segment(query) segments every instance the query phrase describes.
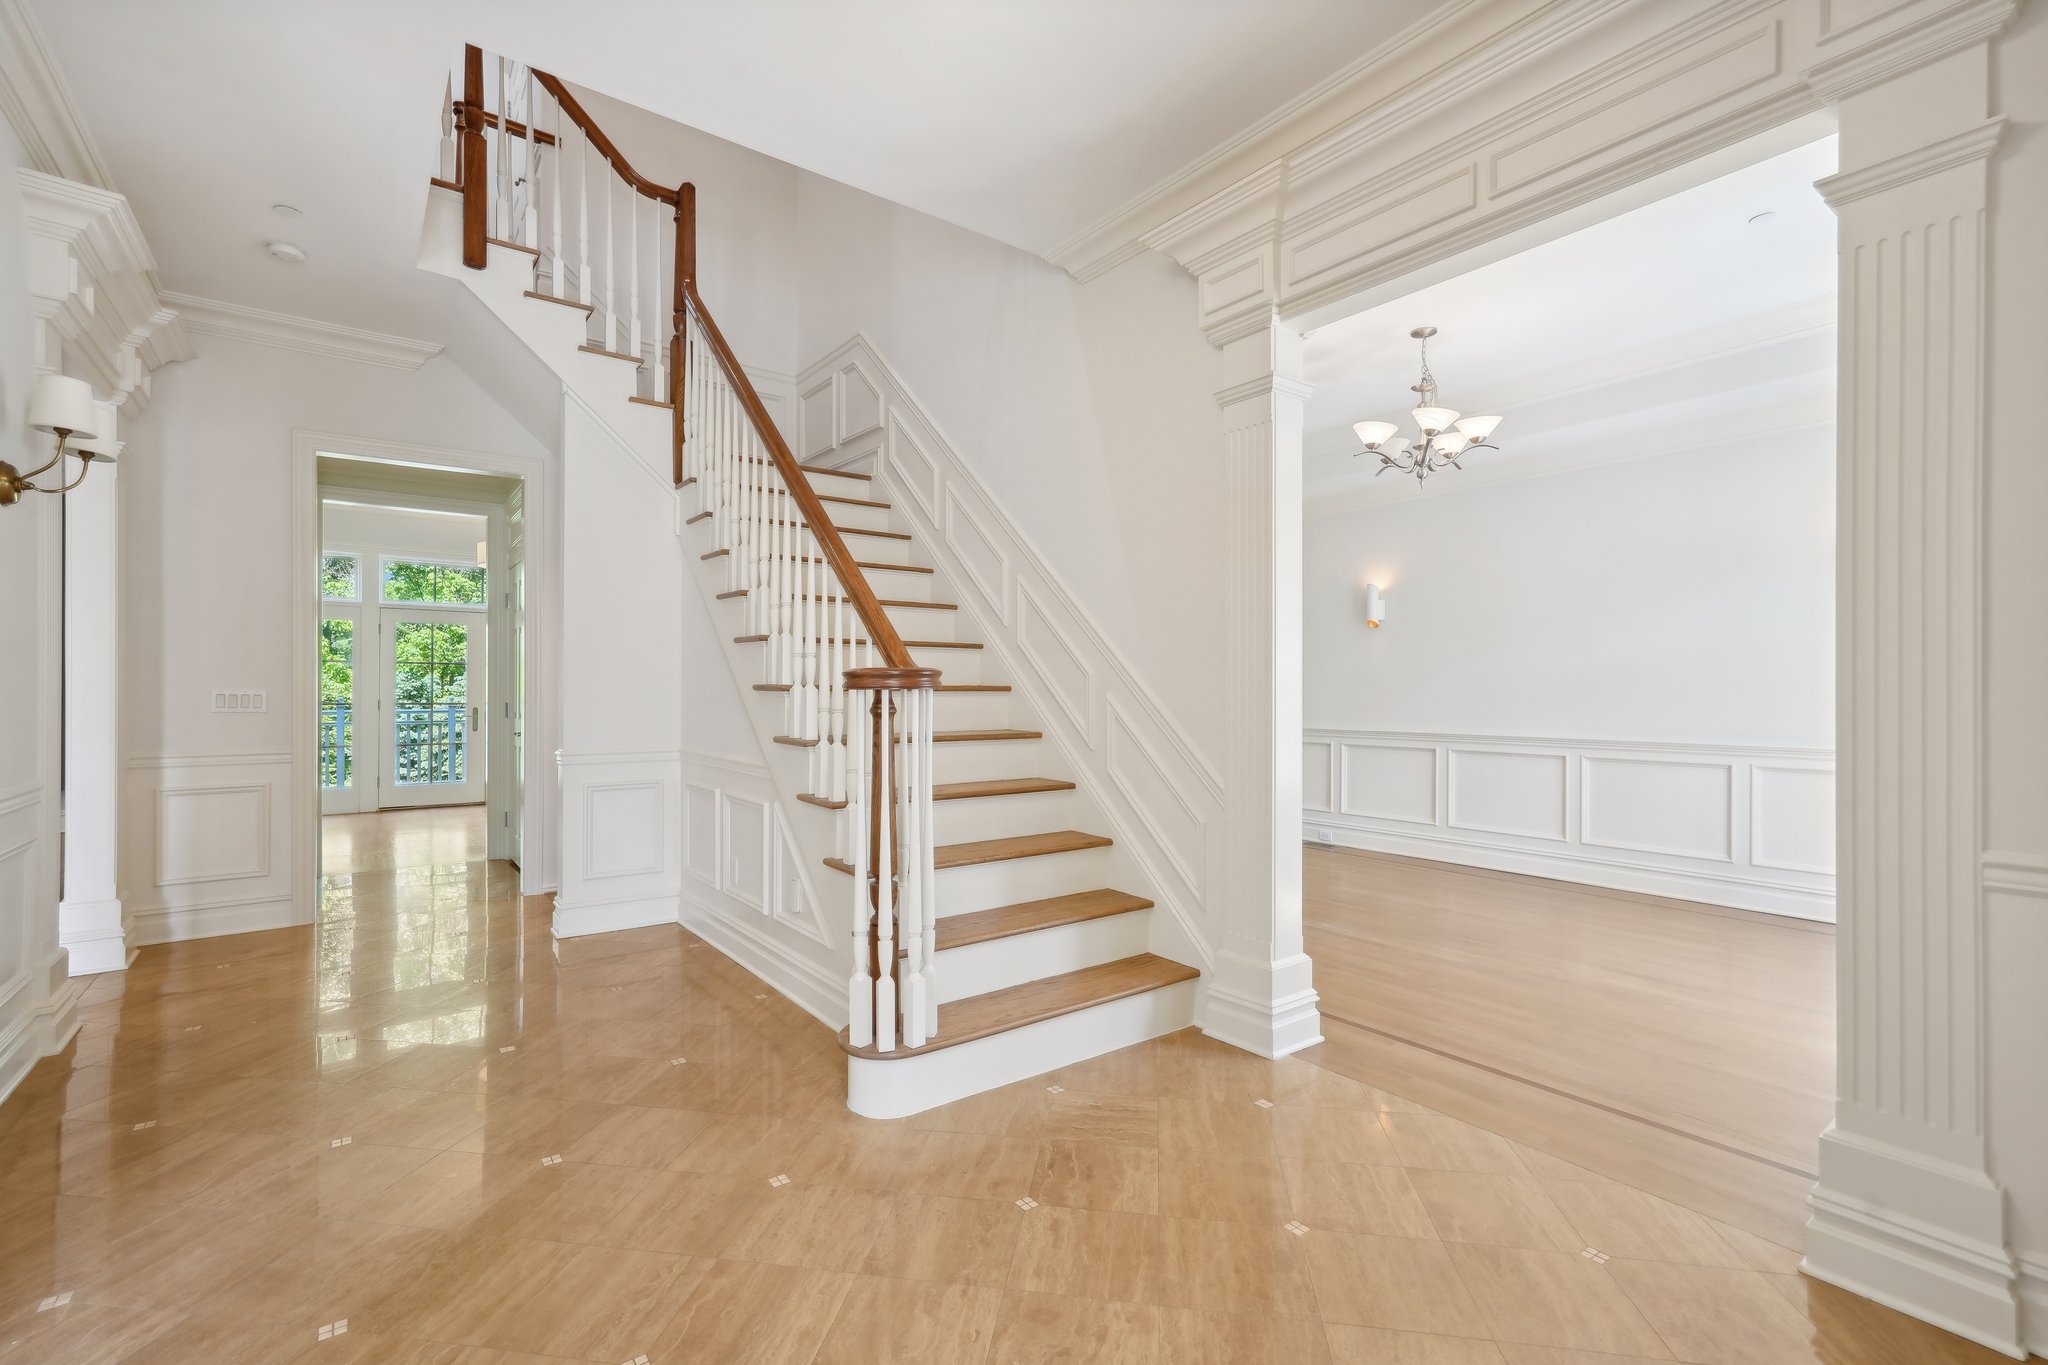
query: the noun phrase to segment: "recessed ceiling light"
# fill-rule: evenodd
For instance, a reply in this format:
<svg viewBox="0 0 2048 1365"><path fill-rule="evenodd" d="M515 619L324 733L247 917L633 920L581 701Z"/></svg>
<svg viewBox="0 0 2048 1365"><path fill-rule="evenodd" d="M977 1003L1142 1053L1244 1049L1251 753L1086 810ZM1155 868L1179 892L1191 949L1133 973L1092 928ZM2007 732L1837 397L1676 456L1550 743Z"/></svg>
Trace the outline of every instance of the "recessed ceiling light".
<svg viewBox="0 0 2048 1365"><path fill-rule="evenodd" d="M281 261L294 264L303 263L306 259L306 252L296 244L280 241L274 241L267 244L267 251L273 257Z"/></svg>
<svg viewBox="0 0 2048 1365"><path fill-rule="evenodd" d="M1776 216L1775 211L1766 210L1750 216L1747 221L1751 225L1756 225L1768 221Z"/></svg>
<svg viewBox="0 0 2048 1365"><path fill-rule="evenodd" d="M303 216L302 211L298 208L292 205L284 203L278 203L271 206L274 213L283 218L290 219L298 219Z"/></svg>

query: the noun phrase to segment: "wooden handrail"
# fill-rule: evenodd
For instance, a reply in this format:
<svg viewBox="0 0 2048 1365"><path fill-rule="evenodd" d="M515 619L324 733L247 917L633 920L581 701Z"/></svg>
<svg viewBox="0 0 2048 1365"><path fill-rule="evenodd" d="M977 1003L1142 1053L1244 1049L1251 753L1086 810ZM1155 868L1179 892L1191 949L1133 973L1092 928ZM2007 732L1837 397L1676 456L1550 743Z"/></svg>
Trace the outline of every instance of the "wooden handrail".
<svg viewBox="0 0 2048 1365"><path fill-rule="evenodd" d="M939 673L917 665L859 568L853 556L767 412L753 384L733 354L692 282L678 282L684 309L696 319L717 362L796 503L801 520L815 533L821 555L830 563L887 670L903 672L905 680L896 686L935 686Z"/></svg>
<svg viewBox="0 0 2048 1365"><path fill-rule="evenodd" d="M675 188L659 185L638 173L609 138L595 123L562 81L550 74L534 69L532 75L557 101L564 113L581 128L590 141L625 180L647 196L672 205L677 204L678 192Z"/></svg>

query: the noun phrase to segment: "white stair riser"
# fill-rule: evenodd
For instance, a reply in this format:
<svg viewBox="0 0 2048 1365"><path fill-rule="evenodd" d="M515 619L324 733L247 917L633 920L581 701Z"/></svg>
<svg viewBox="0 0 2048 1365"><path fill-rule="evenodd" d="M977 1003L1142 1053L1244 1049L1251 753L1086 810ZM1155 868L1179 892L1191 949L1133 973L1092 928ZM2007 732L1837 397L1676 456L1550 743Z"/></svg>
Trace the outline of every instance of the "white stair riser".
<svg viewBox="0 0 2048 1365"><path fill-rule="evenodd" d="M1064 791L934 801L935 842L942 844L973 841L1084 826L1076 823L1081 807L1074 792Z"/></svg>
<svg viewBox="0 0 2048 1365"><path fill-rule="evenodd" d="M962 683L977 683L984 680L983 666L985 650L953 648L923 649L912 646L910 651L914 665L941 670L941 682Z"/></svg>
<svg viewBox="0 0 2048 1365"><path fill-rule="evenodd" d="M888 530L892 528L890 509L866 507L843 502L825 502L824 507L833 524L843 530L854 529ZM848 496L866 499L871 495L855 493ZM815 482L819 476L811 476Z"/></svg>
<svg viewBox="0 0 2048 1365"><path fill-rule="evenodd" d="M877 500L876 485L873 481L806 469L806 478L816 493L865 500ZM828 503L828 507L841 505Z"/></svg>
<svg viewBox="0 0 2048 1365"><path fill-rule="evenodd" d="M938 952L935 965L939 1000L942 1004L1088 967L1102 965L1147 951L1150 910L1139 910Z"/></svg>
<svg viewBox="0 0 2048 1365"><path fill-rule="evenodd" d="M1037 774L1044 742L1037 740L1004 740L1000 741L951 741L935 743L933 747L934 782L975 781Z"/></svg>
<svg viewBox="0 0 2048 1365"><path fill-rule="evenodd" d="M1019 1029L913 1057L879 1060L848 1057L848 1108L869 1118L895 1118L913 1114L1188 1027L1192 1024L1197 982L1191 980L1036 1023Z"/></svg>
<svg viewBox="0 0 2048 1365"><path fill-rule="evenodd" d="M954 640L962 638L958 632L959 614L953 611L924 608L888 606L883 611L903 639Z"/></svg>
<svg viewBox="0 0 2048 1365"><path fill-rule="evenodd" d="M936 873L939 918L1068 894L1078 890L1115 885L1110 879L1111 861L1108 848L1095 848L944 869ZM849 896L850 874L827 868L832 875L823 882L822 894L838 897Z"/></svg>
<svg viewBox="0 0 2048 1365"><path fill-rule="evenodd" d="M1033 728L1019 724L1015 717L1018 709L1010 692L942 692L938 695L935 720L938 730L956 730L1002 728Z"/></svg>
<svg viewBox="0 0 2048 1365"><path fill-rule="evenodd" d="M891 537L842 532L842 537L855 558L860 562L904 565L916 562L911 552L912 542Z"/></svg>

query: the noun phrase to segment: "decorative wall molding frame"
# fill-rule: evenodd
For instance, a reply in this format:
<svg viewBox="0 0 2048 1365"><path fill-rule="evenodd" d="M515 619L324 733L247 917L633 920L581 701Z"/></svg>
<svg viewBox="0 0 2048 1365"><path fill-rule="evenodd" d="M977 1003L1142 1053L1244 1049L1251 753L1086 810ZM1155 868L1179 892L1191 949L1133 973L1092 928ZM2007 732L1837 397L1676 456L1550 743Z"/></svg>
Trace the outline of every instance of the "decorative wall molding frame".
<svg viewBox="0 0 2048 1365"><path fill-rule="evenodd" d="M182 293L165 293L164 298L183 318L185 327L194 334L219 336L260 345L414 372L444 349L439 344Z"/></svg>
<svg viewBox="0 0 2048 1365"><path fill-rule="evenodd" d="M36 318L36 365L40 374L63 370L66 356L84 369L98 388L111 396L115 410L133 417L146 407L152 373L162 365L190 358L193 353L184 325L157 284L155 259L124 196L24 167L16 171L30 237L29 277Z"/></svg>
<svg viewBox="0 0 2048 1365"><path fill-rule="evenodd" d="M680 921L686 927L766 981L834 1030L846 1026L845 980L828 966L843 950L841 928L828 929L815 880L785 815L770 768L755 761L686 751L682 756L684 806L680 823L684 877Z"/></svg>
<svg viewBox="0 0 2048 1365"><path fill-rule="evenodd" d="M869 339L858 333L804 370L798 390L817 397L799 406L802 448L830 467L873 461L878 484L929 552L991 654L1092 798L1099 803L1119 848L1131 856L1149 894L1169 913L1153 916L1154 952L1207 967L1215 952L1218 830L1223 804L1221 779L1029 539L1018 528Z"/></svg>
<svg viewBox="0 0 2048 1365"><path fill-rule="evenodd" d="M1829 750L1330 729L1303 733L1304 836L1307 840L1824 921L1834 919L1834 755Z"/></svg>
<svg viewBox="0 0 2048 1365"><path fill-rule="evenodd" d="M556 939L678 921L683 867L681 812L683 797L681 754L673 750L638 753L564 753L558 753L562 813L561 887L555 898L553 932Z"/></svg>
<svg viewBox="0 0 2048 1365"><path fill-rule="evenodd" d="M291 881L291 830L282 814L293 809L291 753L251 752L196 755L130 755L123 765L121 902L129 912L132 945L140 946L288 926L310 919L295 903Z"/></svg>

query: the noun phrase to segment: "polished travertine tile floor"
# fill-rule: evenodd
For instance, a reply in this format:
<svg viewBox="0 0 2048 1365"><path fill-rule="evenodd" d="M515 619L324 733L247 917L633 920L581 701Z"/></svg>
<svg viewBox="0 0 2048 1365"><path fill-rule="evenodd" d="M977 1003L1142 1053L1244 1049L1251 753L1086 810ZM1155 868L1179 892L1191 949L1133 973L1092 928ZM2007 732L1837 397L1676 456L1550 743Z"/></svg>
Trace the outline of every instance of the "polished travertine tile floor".
<svg viewBox="0 0 2048 1365"><path fill-rule="evenodd" d="M330 865L319 927L147 949L131 971L93 982L74 1047L41 1065L0 1111L0 1357L40 1362L542 1362L1044 1362L1557 1365L1988 1362L2000 1358L1799 1276L1787 1250L1303 1060L1267 1063L1186 1032L900 1123L863 1122L843 1112L843 1062L829 1033L692 936L670 927L553 944L545 900L519 901L509 867L486 863L453 812L353 822L347 872Z"/></svg>

